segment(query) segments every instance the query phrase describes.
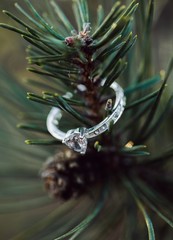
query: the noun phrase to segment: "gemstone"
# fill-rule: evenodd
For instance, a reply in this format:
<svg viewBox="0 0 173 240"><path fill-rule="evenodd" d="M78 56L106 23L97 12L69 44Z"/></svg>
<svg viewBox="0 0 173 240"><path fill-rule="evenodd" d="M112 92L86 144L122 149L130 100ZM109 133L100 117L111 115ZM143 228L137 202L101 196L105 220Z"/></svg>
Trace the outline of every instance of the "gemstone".
<svg viewBox="0 0 173 240"><path fill-rule="evenodd" d="M74 149L73 150L82 154L85 154L87 147L87 139L84 134L83 134L77 129L72 129L67 132L65 137L63 141L62 142L66 144L70 149Z"/></svg>
<svg viewBox="0 0 173 240"><path fill-rule="evenodd" d="M93 133L96 135L100 134L99 133L99 130L97 130Z"/></svg>
<svg viewBox="0 0 173 240"><path fill-rule="evenodd" d="M104 130L106 130L107 126L108 125L104 124L101 129Z"/></svg>

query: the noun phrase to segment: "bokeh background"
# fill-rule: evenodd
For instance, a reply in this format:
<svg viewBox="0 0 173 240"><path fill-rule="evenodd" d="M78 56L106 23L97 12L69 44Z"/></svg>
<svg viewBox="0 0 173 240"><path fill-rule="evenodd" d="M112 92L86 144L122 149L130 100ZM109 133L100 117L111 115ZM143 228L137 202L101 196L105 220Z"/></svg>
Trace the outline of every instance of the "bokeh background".
<svg viewBox="0 0 173 240"><path fill-rule="evenodd" d="M15 115L15 109L11 109L9 102L8 109L3 110L6 106L1 104L0 129L1 139L7 137L0 144L0 164L1 168L0 173L0 203L1 207L0 222L0 239L9 239L18 232L18 229L28 229L34 223L49 215L50 212L53 213L57 206L56 201L49 199L44 191L41 180L39 179L38 174L43 162L51 153L51 147L49 150L35 147L25 146L24 141L25 137L15 129L17 122L16 118L12 119L11 110ZM24 85L27 78L33 77L33 74L26 72L27 65L25 48L28 44L17 34L0 28L0 85L1 91L5 94L11 94L8 91L8 79ZM152 32L153 38L153 59L156 73L162 69L166 69L169 61L173 54L173 0L155 0L155 10L153 30ZM15 23L2 13L3 9L16 13L17 12L14 6L15 0L0 0L0 21L9 24ZM108 0L89 0L90 8L92 12L101 1L104 5L107 11L114 1ZM57 0L60 5L71 19L73 22L72 11L68 4L72 1L66 0ZM10 150L10 146L15 143L16 150L19 144L23 151L15 162L13 158L15 155ZM46 8L47 0L43 1L32 1L36 7L42 11ZM23 160L29 152L30 155L27 164L23 165L22 158L23 153ZM24 200L28 209L24 210L21 208ZM50 222L50 218L47 218L47 223L45 218L44 226L46 230L46 224ZM66 209L74 207L73 201ZM18 3L22 5L24 4L22 0L17 0ZM85 201L83 201L83 210L85 213ZM77 210L76 208L70 215L74 215ZM8 172L9 180L7 178L6 172ZM44 239L37 235L38 239ZM9 160L9 165L5 163ZM18 167L14 171L14 166ZM35 186L33 191L32 184ZM35 155L31 154L33 150ZM16 205L17 199L19 204ZM37 186L34 182L38 182ZM10 195L12 199L9 201ZM52 216L52 220L56 216ZM30 199L36 202L31 202ZM12 183L14 181L14 187ZM37 154L38 158L36 159Z"/></svg>

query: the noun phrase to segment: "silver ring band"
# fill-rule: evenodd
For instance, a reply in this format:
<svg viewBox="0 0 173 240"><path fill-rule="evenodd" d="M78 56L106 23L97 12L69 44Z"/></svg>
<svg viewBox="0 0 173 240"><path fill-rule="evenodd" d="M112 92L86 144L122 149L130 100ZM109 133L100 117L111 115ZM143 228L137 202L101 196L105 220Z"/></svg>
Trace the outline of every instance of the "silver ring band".
<svg viewBox="0 0 173 240"><path fill-rule="evenodd" d="M111 123L115 124L121 116L124 110L126 102L126 98L125 98L123 89L115 82L109 87L115 91L116 97L114 105L112 109L112 113L108 116L102 121L96 125L90 128L81 127L76 129L72 129L70 130L66 133L58 129L59 121L60 121L62 117L62 113L61 109L53 107L49 113L47 119L47 128L51 135L64 143L70 148L77 152L80 152L81 154L85 154L87 147L87 139L96 137L97 136L108 130Z"/></svg>

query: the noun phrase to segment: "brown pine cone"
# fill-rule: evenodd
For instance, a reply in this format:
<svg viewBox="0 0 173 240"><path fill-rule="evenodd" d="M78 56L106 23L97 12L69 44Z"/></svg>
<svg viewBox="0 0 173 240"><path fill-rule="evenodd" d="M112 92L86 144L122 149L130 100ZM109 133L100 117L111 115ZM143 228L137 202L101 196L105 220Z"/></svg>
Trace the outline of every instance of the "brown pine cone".
<svg viewBox="0 0 173 240"><path fill-rule="evenodd" d="M93 153L91 158L87 154L83 156L76 154L70 150L66 150L66 151L58 153L53 157L49 158L44 165L41 172L41 176L44 180L45 184L45 187L49 194L51 196L65 200L75 197L79 196L84 193L88 190L90 185L97 183L103 177L103 173L105 170L103 164L99 158L93 158Z"/></svg>

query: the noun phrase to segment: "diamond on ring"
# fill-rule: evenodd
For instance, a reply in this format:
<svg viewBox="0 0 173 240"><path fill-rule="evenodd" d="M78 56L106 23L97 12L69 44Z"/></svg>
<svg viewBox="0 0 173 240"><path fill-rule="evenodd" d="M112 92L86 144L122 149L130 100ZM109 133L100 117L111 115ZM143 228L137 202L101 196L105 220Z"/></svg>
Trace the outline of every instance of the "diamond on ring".
<svg viewBox="0 0 173 240"><path fill-rule="evenodd" d="M62 143L65 143L70 149L74 149L73 150L82 154L85 154L87 147L87 139L85 135L81 133L82 132L78 129L72 129L68 131L65 136L63 140L62 139Z"/></svg>

